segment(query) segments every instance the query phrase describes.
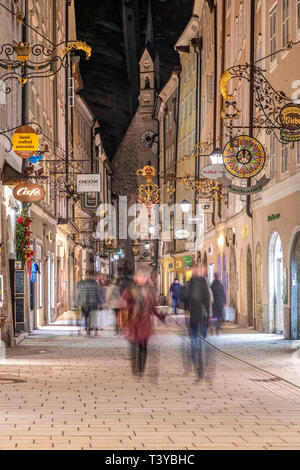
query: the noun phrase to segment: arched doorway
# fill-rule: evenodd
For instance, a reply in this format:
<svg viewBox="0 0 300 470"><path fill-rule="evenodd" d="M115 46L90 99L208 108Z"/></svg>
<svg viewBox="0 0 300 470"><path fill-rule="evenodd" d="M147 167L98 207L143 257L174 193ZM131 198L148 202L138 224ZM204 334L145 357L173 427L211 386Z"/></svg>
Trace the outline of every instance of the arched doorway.
<svg viewBox="0 0 300 470"><path fill-rule="evenodd" d="M271 235L269 246L269 310L268 329L270 333L282 334L284 327L284 311L282 295L283 293L283 252L281 239L277 231Z"/></svg>
<svg viewBox="0 0 300 470"><path fill-rule="evenodd" d="M262 317L262 253L260 244L257 245L256 256L256 264L255 268L256 276L255 275L256 281L256 304L255 327L259 329L263 328L262 322L263 318Z"/></svg>
<svg viewBox="0 0 300 470"><path fill-rule="evenodd" d="M295 237L291 253L291 339L295 340L299 339L299 330L300 308L300 232L298 232Z"/></svg>
<svg viewBox="0 0 300 470"><path fill-rule="evenodd" d="M245 298L246 292L246 274L245 272L246 268L246 264L244 258L244 253L243 249L241 249L240 256L240 271L239 275L240 279L240 289L239 293L240 299L240 312L241 317L245 318L246 316ZM243 319L243 323L246 323L245 319L244 321Z"/></svg>
<svg viewBox="0 0 300 470"><path fill-rule="evenodd" d="M230 262L229 273L229 298L230 306L234 308L236 313L236 318L237 316L237 279L236 258L235 249L232 245L230 251L230 257L229 264Z"/></svg>
<svg viewBox="0 0 300 470"><path fill-rule="evenodd" d="M252 254L250 246L248 246L247 253L247 308L248 326L251 327L253 326L253 296L252 275Z"/></svg>

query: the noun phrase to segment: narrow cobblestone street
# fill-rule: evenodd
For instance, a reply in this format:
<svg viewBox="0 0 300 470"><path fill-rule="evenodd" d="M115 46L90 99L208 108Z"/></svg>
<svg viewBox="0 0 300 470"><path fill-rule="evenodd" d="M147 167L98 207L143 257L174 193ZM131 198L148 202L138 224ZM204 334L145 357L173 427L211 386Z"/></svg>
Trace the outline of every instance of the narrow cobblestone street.
<svg viewBox="0 0 300 470"><path fill-rule="evenodd" d="M150 347L146 376L142 379L131 377L128 343L109 330L101 332L98 338L88 338L77 334L77 328L63 325L50 326L34 333L20 345L7 351L7 359L0 364L0 449L124 449L128 450L169 449L189 450L206 449L300 449L300 422L299 367L292 355L297 345L272 335L262 335L250 331L225 328L223 336L208 338L218 349L205 344L205 355L208 359L208 366L205 380L196 383L194 374L183 368L183 352L188 346L180 328L170 321L166 327L160 327Z"/></svg>

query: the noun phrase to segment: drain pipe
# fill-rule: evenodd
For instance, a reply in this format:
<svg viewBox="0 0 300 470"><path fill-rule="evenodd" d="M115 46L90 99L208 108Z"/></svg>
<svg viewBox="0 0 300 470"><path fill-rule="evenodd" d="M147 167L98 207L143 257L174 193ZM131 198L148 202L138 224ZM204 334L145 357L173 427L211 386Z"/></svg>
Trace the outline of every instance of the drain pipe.
<svg viewBox="0 0 300 470"><path fill-rule="evenodd" d="M254 109L254 69L251 65L250 73L250 86L249 109L249 123L250 127L249 132L250 137L253 137L253 131ZM251 0L250 9L251 7L251 12L250 41L250 64L252 65L254 63L255 45L255 0ZM249 218L253 219L253 215L251 209L251 196L247 194L246 212ZM251 180L249 179L247 183L247 187L251 187Z"/></svg>

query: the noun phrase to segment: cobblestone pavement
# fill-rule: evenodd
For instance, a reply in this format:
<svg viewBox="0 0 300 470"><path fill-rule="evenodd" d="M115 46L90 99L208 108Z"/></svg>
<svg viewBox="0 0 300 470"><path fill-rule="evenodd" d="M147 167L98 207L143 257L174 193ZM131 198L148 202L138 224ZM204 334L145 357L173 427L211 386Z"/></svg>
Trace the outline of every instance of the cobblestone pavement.
<svg viewBox="0 0 300 470"><path fill-rule="evenodd" d="M113 331L103 331L96 339L77 335L76 328L62 326L48 327L36 332L16 348L8 350L6 361L0 365L0 449L116 449L136 450L175 449L184 450L207 449L300 449L300 396L298 387L282 380L276 375L255 368L206 345L205 356L208 361L206 379L197 383L193 371L188 371L185 360L189 345L180 327L170 321L166 327L160 327L156 337L151 341L146 375L143 379L131 376L128 345L124 339L114 336ZM249 358L253 341L262 354L266 353L258 339L252 339L261 335L244 335L236 331L233 335L227 330L223 337L210 339L217 346L245 360ZM268 343L266 361L272 361L272 348ZM257 351L250 360L254 362L260 355ZM248 356L242 354L244 343Z"/></svg>

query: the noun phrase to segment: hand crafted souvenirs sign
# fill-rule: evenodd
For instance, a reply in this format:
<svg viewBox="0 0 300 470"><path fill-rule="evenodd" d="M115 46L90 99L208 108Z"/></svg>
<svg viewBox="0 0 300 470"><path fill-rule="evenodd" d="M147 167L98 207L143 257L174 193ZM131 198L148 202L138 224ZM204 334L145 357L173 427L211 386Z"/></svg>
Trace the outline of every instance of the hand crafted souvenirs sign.
<svg viewBox="0 0 300 470"><path fill-rule="evenodd" d="M249 195L257 193L263 190L266 185L270 182L270 179L265 176L262 177L255 186L251 186L247 187L233 185L231 181L228 178L224 177L220 181L227 191L234 193L238 195Z"/></svg>
<svg viewBox="0 0 300 470"><path fill-rule="evenodd" d="M32 157L37 151L39 147L39 138L35 130L28 126L22 126L17 129L13 135L12 140L12 147L17 156L21 158L26 159Z"/></svg>
<svg viewBox="0 0 300 470"><path fill-rule="evenodd" d="M234 138L234 145L230 141L226 146L223 155L225 168L230 174L237 178L244 179L249 179L259 174L265 166L266 157L264 148L256 139L249 136L238 136Z"/></svg>
<svg viewBox="0 0 300 470"><path fill-rule="evenodd" d="M13 195L16 200L27 203L40 202L45 196L45 191L43 187L39 185L24 182L18 185L14 188Z"/></svg>

